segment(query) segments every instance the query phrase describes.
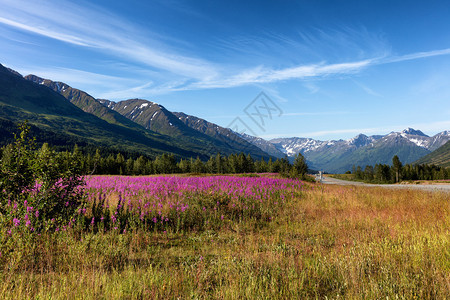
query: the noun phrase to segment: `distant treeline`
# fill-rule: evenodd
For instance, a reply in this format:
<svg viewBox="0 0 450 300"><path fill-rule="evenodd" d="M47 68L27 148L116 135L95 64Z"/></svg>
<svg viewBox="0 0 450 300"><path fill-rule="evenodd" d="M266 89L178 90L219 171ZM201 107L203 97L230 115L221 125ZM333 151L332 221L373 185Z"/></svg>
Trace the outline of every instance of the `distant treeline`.
<svg viewBox="0 0 450 300"><path fill-rule="evenodd" d="M303 156L299 154L292 165L287 158L273 160L254 160L250 155L246 155L242 153L225 156L218 154L212 157L207 161L203 161L199 158L183 159L177 160L173 154L162 154L153 159L142 155L138 157L126 157L121 153L114 154L109 152L104 156L98 148L93 156L91 153L84 154L76 145L72 151L63 151L55 152L56 155L69 159L75 155L77 156L82 173L96 175L106 174L111 175L143 175L162 174L185 173L210 173L214 174L259 173L269 172L282 174L286 176L300 178L305 176L308 167ZM10 156L11 152L15 151L13 143L0 149L0 159ZM48 144L44 144L41 148L34 150L38 153L49 147Z"/></svg>
<svg viewBox="0 0 450 300"><path fill-rule="evenodd" d="M39 152L43 147L47 148L50 143L52 149L59 156L69 157L74 153L79 157L83 174L110 175L148 175L157 174L190 173L230 174L243 173L261 173L265 172L278 173L290 177L305 177L308 168L304 158L301 154L297 156L294 163L290 163L287 157L274 160L265 158L257 159L243 153L226 156L219 154L211 157L206 161L199 157L188 159L180 159L172 154L163 154L153 157L137 152L125 152L108 147L97 147L80 139L74 138L68 141L67 136L44 130L26 123L29 136L34 137L35 150ZM17 132L17 124L0 118L0 160L4 152L9 153L14 150L14 132Z"/></svg>
<svg viewBox="0 0 450 300"><path fill-rule="evenodd" d="M213 156L207 161L203 161L199 158L184 159L178 160L171 154L162 154L153 159L144 156L126 158L121 153L115 154L110 154L103 156L100 151L96 151L95 155L86 154L82 156L82 168L86 174L135 175L169 174L176 173L200 173L223 174L248 173L263 173L265 172L278 173L293 177L300 177L307 173L307 166L303 156L299 155L295 160L294 164L290 164L287 158L274 160L270 159L267 161L263 159L259 160L254 160L250 155L246 155L242 153L226 156L219 154Z"/></svg>
<svg viewBox="0 0 450 300"><path fill-rule="evenodd" d="M418 165L409 164L403 165L399 160L398 156L394 156L392 165L382 164L377 164L373 166L366 165L364 169L359 166L353 166L352 171L346 172L349 174L353 174L353 179L379 183L393 183L405 180L441 180L450 179L450 169L434 165L428 165L424 164Z"/></svg>

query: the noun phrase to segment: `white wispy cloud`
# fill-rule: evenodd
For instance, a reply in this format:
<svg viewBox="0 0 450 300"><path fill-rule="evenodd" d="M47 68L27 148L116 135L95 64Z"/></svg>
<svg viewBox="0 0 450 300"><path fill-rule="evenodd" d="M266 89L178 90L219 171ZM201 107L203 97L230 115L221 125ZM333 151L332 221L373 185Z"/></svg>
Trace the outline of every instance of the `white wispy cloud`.
<svg viewBox="0 0 450 300"><path fill-rule="evenodd" d="M89 72L82 70L56 67L52 68L41 68L38 67L34 68L18 68L17 71L23 75L33 74L43 78L61 82L70 83L75 88L79 88L79 86L84 86L86 92L90 93L95 97L101 96L92 92L99 88L107 90L112 86L119 88L126 89L130 86L136 85L137 81L133 79L129 79L120 77L101 74L93 72Z"/></svg>
<svg viewBox="0 0 450 300"><path fill-rule="evenodd" d="M348 114L351 112L345 111L322 111L320 112L297 112L287 113L283 113L283 116L318 116L335 115L339 115Z"/></svg>
<svg viewBox="0 0 450 300"><path fill-rule="evenodd" d="M230 75L216 74L203 79L168 81L160 85L155 85L146 89L141 89L142 92L151 95L159 95L174 92L192 90L230 88L251 85L261 86L265 84L297 79L299 80L312 79L321 79L333 76L358 74L365 69L376 65L380 65L435 56L450 54L450 48L449 50L424 52L416 55L412 54L397 57L395 61L381 57L359 61L344 63L328 64L324 62L319 64L305 65L282 69L273 69L260 66L252 69L246 69L235 75ZM359 82L354 81L357 85L370 95L381 97L383 96L369 87ZM305 85L313 93L319 91L318 85ZM288 101L280 95L278 100L282 102ZM117 94L122 94L128 90L118 91ZM108 94L114 97L114 92Z"/></svg>
<svg viewBox="0 0 450 300"><path fill-rule="evenodd" d="M158 40L150 39L143 35L139 35L138 30L133 29L132 25L120 20L119 16L112 16L90 5L85 8L66 1L61 0L56 7L49 1L11 1L5 0L0 11L0 23L14 28L43 36L78 46L87 47L123 58L129 59L143 64L179 75L200 79L208 78L216 75L215 67L207 61L198 58L182 55L171 51L170 47ZM157 45L155 47L149 45Z"/></svg>
<svg viewBox="0 0 450 300"><path fill-rule="evenodd" d="M415 53L398 56L387 57L387 58L381 61L381 63L393 63L407 61L425 58L437 56L448 55L450 54L450 48L445 49L436 50L420 52Z"/></svg>
<svg viewBox="0 0 450 300"><path fill-rule="evenodd" d="M265 68L261 66L251 69L245 70L235 75L223 78L211 79L212 80L206 79L192 84L192 87L201 89L202 88L226 88L259 83L267 83L290 80L293 79L302 79L324 77L336 75L356 73L372 64L374 60L368 60L344 63L330 64L322 63L318 64L304 65L289 68L277 69Z"/></svg>
<svg viewBox="0 0 450 300"><path fill-rule="evenodd" d="M186 42L162 36L124 20L108 11L89 2L74 3L66 0L60 0L57 5L48 0L37 1L27 0L1 0L0 23L10 28L52 39L91 51L101 52L108 57L114 56L122 63L132 62L159 72L163 74L158 79L146 77L137 82L133 79L133 84L128 86L120 84L102 94L116 98L128 92L141 95L160 94L179 91L205 89L230 88L248 85L260 85L291 80L320 79L332 76L347 76L360 73L371 66L394 63L450 54L450 48L392 56L389 47L380 34L373 34L364 29L342 28L328 31L316 29L311 33L298 33L299 40L276 33L268 33L260 39L244 37L225 43L230 51L238 52L240 48L249 53L255 49L254 45L266 45L266 50L279 49L277 45L281 43L287 48L292 47L305 53L319 48L332 50L340 47L350 53L355 59L349 57L348 61L330 62L329 59L336 60L331 56L326 60L318 58L318 63L300 63L282 64L286 67L274 68L272 63L250 66L252 61L243 65L236 65L229 61L223 60L217 62L187 54L187 50L179 45L189 48ZM364 85L356 82L367 93L379 96L375 91ZM71 71L72 82L79 82L84 79L75 80L75 76L84 76L76 71ZM94 75L87 77L95 82ZM242 43L250 46L240 47ZM330 54L334 51L324 51Z"/></svg>
<svg viewBox="0 0 450 300"><path fill-rule="evenodd" d="M99 94L99 97L102 98L114 100L121 100L133 98L142 98L142 95L151 96L156 96L168 93L169 91L171 92L184 91L188 89L184 87L184 81L180 80L181 81L171 81L161 84L157 85L152 82L147 83L130 88L120 89L113 89Z"/></svg>
<svg viewBox="0 0 450 300"><path fill-rule="evenodd" d="M314 94L320 91L320 89L318 85L312 82L306 81L308 82L304 82L303 85L309 92L309 93Z"/></svg>
<svg viewBox="0 0 450 300"><path fill-rule="evenodd" d="M354 80L352 80L353 82L368 94L373 96L382 97L382 95L381 95L375 91L371 88L364 84L358 81Z"/></svg>
<svg viewBox="0 0 450 300"><path fill-rule="evenodd" d="M14 27L22 30L27 31L41 35L58 40L76 45L81 46L91 46L80 38L66 34L38 28L14 21L6 18L0 17L0 23Z"/></svg>

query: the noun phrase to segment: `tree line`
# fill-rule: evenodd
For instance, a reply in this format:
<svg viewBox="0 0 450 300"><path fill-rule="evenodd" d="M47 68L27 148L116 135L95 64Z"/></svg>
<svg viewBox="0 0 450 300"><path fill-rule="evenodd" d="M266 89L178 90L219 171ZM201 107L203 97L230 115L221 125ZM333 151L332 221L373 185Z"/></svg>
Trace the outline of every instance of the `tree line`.
<svg viewBox="0 0 450 300"><path fill-rule="evenodd" d="M286 157L274 160L271 157L268 161L264 159L256 160L249 154L242 153L225 156L219 153L210 157L208 161L203 161L199 158L182 159L178 160L173 154L164 153L153 158L142 155L138 156L107 151L104 155L102 150L97 149L93 155L91 151L82 151L76 144L72 151L67 150L63 151L57 151L53 148L53 155L57 156L60 161L66 161L68 165L75 155L81 174L92 175L147 175L158 174L191 173L227 174L248 173L279 173L285 176L299 178L305 178L308 168L304 158L300 153L296 157L292 165ZM0 158L3 162L17 150L15 144L10 144L0 148ZM48 144L44 143L41 148L34 147L37 154L41 152L46 151L50 148ZM27 134L31 127L23 125L23 128L27 128Z"/></svg>
<svg viewBox="0 0 450 300"><path fill-rule="evenodd" d="M173 154L162 154L157 156L153 159L142 155L136 158L130 157L126 158L122 153L103 155L98 149L94 155L88 154L81 156L81 167L85 174L129 175L148 175L159 174L192 173L226 174L249 173L279 173L291 177L303 177L307 173L308 167L304 158L301 154L297 155L292 165L287 158L264 160L266 159L255 160L251 155L242 153L225 156L219 153L211 157L206 161L202 161L199 157L195 158L177 160Z"/></svg>
<svg viewBox="0 0 450 300"><path fill-rule="evenodd" d="M349 174L353 174L355 180L361 180L369 182L384 183L394 183L406 180L443 180L450 179L450 169L434 165L420 164L409 164L403 165L397 155L395 155L392 161L392 165L384 164L377 164L374 166L367 165L363 170L360 166L353 166L352 171L346 172Z"/></svg>

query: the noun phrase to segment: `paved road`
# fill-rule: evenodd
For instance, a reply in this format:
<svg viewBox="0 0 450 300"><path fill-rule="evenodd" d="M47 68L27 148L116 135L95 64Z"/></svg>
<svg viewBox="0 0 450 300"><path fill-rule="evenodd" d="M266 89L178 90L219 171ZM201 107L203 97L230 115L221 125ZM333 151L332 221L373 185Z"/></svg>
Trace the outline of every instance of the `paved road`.
<svg viewBox="0 0 450 300"><path fill-rule="evenodd" d="M367 186L372 187L376 186L385 188L404 189L415 189L431 191L441 191L445 192L450 193L450 184L428 184L430 185L422 184L370 184L359 182L342 180L333 178L324 175L322 182L325 184L344 185Z"/></svg>

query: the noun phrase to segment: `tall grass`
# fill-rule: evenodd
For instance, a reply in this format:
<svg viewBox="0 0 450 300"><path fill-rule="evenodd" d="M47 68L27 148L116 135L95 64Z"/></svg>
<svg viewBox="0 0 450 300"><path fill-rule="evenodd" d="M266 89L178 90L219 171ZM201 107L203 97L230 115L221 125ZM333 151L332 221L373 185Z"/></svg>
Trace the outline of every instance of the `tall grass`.
<svg viewBox="0 0 450 300"><path fill-rule="evenodd" d="M196 202L217 203L217 199L225 201L218 208L228 219L222 223L212 213L206 214L199 222L217 222L214 226L203 226L184 227L182 231L170 226L155 230L140 226L128 226L126 232L118 230L80 230L75 227L69 230L30 236L23 232L16 232L13 240L15 251L0 256L0 294L2 299L39 298L131 299L216 298L224 299L243 298L344 298L367 299L391 298L410 299L450 299L450 194L377 188L333 186L293 183L270 194L262 212L270 209L271 219L260 218L259 210L236 219L232 218L232 206L225 205L226 201L246 201L244 198L233 199L225 195L222 190L205 189L205 193L195 189L188 200L191 206ZM118 197L117 192L103 192L109 199L110 211L114 212ZM193 217L203 213L203 203L190 211ZM13 239L2 240L2 251L6 246ZM131 202L143 198L138 194ZM92 197L99 195L92 190ZM280 202L282 193L285 200ZM131 193L132 188L124 189Z"/></svg>

